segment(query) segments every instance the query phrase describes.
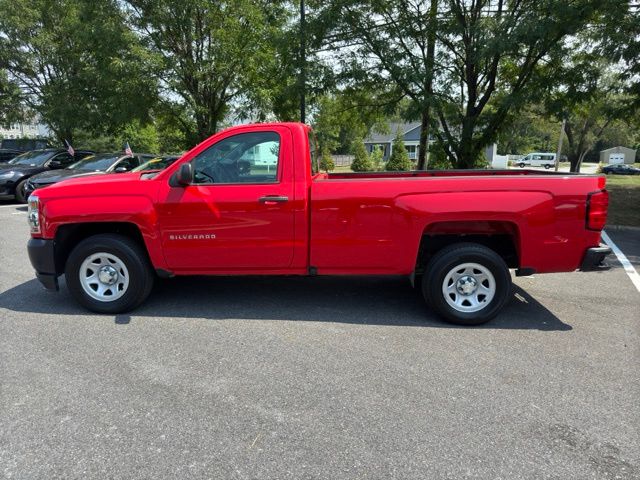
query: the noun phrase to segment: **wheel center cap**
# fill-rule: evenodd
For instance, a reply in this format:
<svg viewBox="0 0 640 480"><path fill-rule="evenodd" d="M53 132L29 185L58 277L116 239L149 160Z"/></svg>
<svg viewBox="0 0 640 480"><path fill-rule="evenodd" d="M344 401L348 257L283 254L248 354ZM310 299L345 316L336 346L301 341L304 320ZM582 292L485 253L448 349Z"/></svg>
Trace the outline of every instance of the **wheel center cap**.
<svg viewBox="0 0 640 480"><path fill-rule="evenodd" d="M106 265L100 268L98 275L98 278L101 283L109 285L112 285L117 282L119 276L117 271L114 267Z"/></svg>
<svg viewBox="0 0 640 480"><path fill-rule="evenodd" d="M459 293L467 296L473 294L477 289L478 284L477 280L473 277L468 275L466 275L459 278L456 283L456 288Z"/></svg>

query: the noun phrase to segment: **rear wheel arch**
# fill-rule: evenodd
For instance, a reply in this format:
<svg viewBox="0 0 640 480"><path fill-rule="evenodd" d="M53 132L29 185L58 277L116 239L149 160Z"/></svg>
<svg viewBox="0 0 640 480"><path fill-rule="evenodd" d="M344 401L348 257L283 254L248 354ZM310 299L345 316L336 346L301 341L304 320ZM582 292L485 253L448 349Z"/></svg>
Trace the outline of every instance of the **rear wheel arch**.
<svg viewBox="0 0 640 480"><path fill-rule="evenodd" d="M451 245L459 243L471 243L480 245L491 249L503 259L509 268L520 268L520 235L518 227L515 223L507 221L480 220L472 222L440 222L428 225L423 232L420 240L413 273L417 276L422 275L429 260L441 250Z"/></svg>

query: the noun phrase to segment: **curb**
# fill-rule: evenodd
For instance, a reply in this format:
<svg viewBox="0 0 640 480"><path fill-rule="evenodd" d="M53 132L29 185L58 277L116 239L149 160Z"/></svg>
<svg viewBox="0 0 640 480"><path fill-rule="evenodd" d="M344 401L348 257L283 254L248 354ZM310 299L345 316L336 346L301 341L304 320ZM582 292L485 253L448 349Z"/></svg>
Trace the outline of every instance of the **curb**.
<svg viewBox="0 0 640 480"><path fill-rule="evenodd" d="M640 232L640 227L631 226L617 225L607 225L604 230L617 231L638 232Z"/></svg>

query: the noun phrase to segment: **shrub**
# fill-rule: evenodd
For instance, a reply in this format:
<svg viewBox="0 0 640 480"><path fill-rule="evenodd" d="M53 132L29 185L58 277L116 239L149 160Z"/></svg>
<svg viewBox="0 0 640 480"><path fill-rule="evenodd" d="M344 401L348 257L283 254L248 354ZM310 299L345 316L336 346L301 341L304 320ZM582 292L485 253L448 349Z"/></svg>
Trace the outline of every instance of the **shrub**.
<svg viewBox="0 0 640 480"><path fill-rule="evenodd" d="M383 165L383 150L378 147L373 149L370 155L370 161L373 167L376 171L382 169Z"/></svg>
<svg viewBox="0 0 640 480"><path fill-rule="evenodd" d="M373 166L368 155L364 144L362 139L355 139L352 145L352 152L354 155L354 159L351 165L351 170L355 172L364 172L373 170Z"/></svg>
<svg viewBox="0 0 640 480"><path fill-rule="evenodd" d="M386 165L386 171L408 171L412 170L412 164L407 151L404 145L401 132L398 130L392 146L392 153L389 160Z"/></svg>
<svg viewBox="0 0 640 480"><path fill-rule="evenodd" d="M327 148L323 148L321 152L320 163L320 169L326 172L333 171L335 168L335 164L331 155Z"/></svg>

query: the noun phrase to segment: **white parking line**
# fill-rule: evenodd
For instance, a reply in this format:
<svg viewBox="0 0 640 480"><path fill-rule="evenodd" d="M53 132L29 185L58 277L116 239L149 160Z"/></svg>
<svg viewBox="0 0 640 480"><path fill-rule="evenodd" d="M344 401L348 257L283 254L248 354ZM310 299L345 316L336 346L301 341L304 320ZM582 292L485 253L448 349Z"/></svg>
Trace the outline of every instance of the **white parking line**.
<svg viewBox="0 0 640 480"><path fill-rule="evenodd" d="M622 265L625 271L638 291L640 292L640 276L633 266L624 254L603 230L601 235L606 244L610 246L619 261Z"/></svg>
<svg viewBox="0 0 640 480"><path fill-rule="evenodd" d="M22 204L11 204L7 205L0 205L0 208L17 208L23 206Z"/></svg>

